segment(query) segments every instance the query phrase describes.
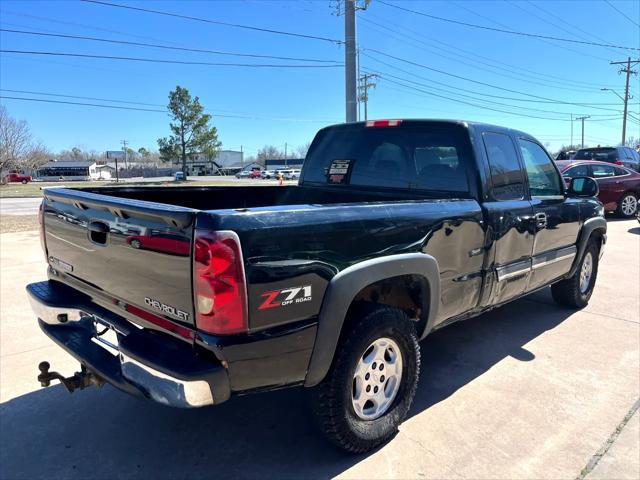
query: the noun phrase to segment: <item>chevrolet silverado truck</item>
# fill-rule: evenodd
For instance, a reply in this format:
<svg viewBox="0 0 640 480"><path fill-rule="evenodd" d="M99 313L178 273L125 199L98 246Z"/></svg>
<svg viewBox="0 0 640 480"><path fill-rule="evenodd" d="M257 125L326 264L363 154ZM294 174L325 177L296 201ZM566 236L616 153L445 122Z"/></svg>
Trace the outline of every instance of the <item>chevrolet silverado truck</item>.
<svg viewBox="0 0 640 480"><path fill-rule="evenodd" d="M553 161L537 140L523 132L480 123L428 120L380 120L325 127L314 137L297 186L233 187L169 187L46 188L40 212L41 240L48 264L48 281L27 285L32 307L45 334L80 362L80 371L67 378L42 361L38 378L44 387L57 379L71 390L108 383L125 392L175 407L198 407L221 403L236 395L295 386L304 386L318 426L330 440L349 452L366 452L390 440L409 411L420 374L419 341L438 328L482 313L550 285L554 299L564 307L584 308L593 292L607 227L595 180L576 176L567 187Z"/></svg>

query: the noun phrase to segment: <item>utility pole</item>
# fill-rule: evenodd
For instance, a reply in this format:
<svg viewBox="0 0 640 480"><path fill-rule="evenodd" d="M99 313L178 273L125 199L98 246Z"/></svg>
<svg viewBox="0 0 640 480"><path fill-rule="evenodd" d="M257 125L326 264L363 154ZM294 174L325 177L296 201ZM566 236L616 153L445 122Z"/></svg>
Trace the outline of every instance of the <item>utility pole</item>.
<svg viewBox="0 0 640 480"><path fill-rule="evenodd" d="M358 98L359 102L364 102L364 120L367 121L368 119L368 92L369 88L375 88L376 83L369 80L375 79L380 77L376 74L365 74L360 76L359 96Z"/></svg>
<svg viewBox="0 0 640 480"><path fill-rule="evenodd" d="M284 153L285 165L285 169L288 165L287 158L287 142L285 142L285 149Z"/></svg>
<svg viewBox="0 0 640 480"><path fill-rule="evenodd" d="M127 149L129 142L126 140L121 140L122 148L125 154L125 168L128 168L127 160L128 154Z"/></svg>
<svg viewBox="0 0 640 480"><path fill-rule="evenodd" d="M345 32L345 91L346 97L345 101L346 115L346 122L351 123L357 121L357 105L356 50L356 30L355 22L356 0L344 0Z"/></svg>
<svg viewBox="0 0 640 480"><path fill-rule="evenodd" d="M573 127L573 115L571 112L571 138L570 145L572 148L573 144L573 136L574 132Z"/></svg>
<svg viewBox="0 0 640 480"><path fill-rule="evenodd" d="M624 102L623 124L622 131L622 136L621 145L625 146L626 138L626 126L627 122L628 102L630 98L629 91L629 80L631 74L637 75L637 71L631 70L631 66L640 63L640 60L636 60L632 61L630 56L626 61L616 62L610 62L611 65L625 65L626 63L626 68L621 68L618 73L625 73L626 75Z"/></svg>
<svg viewBox="0 0 640 480"><path fill-rule="evenodd" d="M582 116L580 117L576 117L575 120L580 120L581 122L582 129L581 140L581 148L584 148L584 121L589 118L591 117L589 116Z"/></svg>

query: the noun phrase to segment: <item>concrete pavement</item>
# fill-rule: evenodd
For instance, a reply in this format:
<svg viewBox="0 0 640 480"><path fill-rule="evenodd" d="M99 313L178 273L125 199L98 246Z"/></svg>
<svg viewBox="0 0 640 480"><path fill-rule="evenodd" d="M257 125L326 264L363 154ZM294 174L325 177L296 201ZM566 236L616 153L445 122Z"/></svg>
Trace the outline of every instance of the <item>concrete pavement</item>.
<svg viewBox="0 0 640 480"><path fill-rule="evenodd" d="M174 410L126 396L109 386L68 394L60 385L42 390L35 380L38 361L49 360L57 371L72 375L78 364L41 334L27 305L24 284L45 278L45 266L36 231L0 235L0 478L171 478L175 477L294 478L499 478L508 479L576 478L616 430L640 395L640 228L636 221L610 221L609 240L601 265L597 287L588 307L577 312L556 307L547 289L469 321L453 325L431 335L422 345L422 375L412 410L395 439L369 455L347 456L323 442L311 424L305 410L303 391L295 389L236 398L220 406L197 410ZM590 474L595 478L639 478L640 465L633 449L638 447L635 413Z"/></svg>

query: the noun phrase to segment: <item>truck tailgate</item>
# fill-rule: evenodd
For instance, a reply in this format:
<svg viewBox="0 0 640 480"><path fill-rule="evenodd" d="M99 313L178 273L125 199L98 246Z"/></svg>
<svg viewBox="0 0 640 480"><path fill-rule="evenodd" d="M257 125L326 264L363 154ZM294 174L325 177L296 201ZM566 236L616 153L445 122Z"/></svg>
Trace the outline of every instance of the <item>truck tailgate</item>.
<svg viewBox="0 0 640 480"><path fill-rule="evenodd" d="M127 199L63 188L45 189L43 208L48 261L52 268L63 274L81 282L89 289L97 289L101 293L132 307L184 324L193 325L193 304L191 274L191 248L196 210L158 203Z"/></svg>

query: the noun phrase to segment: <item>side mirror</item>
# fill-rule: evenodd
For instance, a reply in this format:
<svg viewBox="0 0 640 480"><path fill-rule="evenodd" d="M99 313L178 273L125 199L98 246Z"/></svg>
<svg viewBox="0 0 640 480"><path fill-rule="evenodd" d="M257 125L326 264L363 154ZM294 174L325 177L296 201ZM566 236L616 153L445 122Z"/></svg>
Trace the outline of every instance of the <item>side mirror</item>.
<svg viewBox="0 0 640 480"><path fill-rule="evenodd" d="M575 196L580 197L596 197L599 193L599 187L597 183L593 178L587 177L576 177L572 178L568 188L568 193Z"/></svg>

